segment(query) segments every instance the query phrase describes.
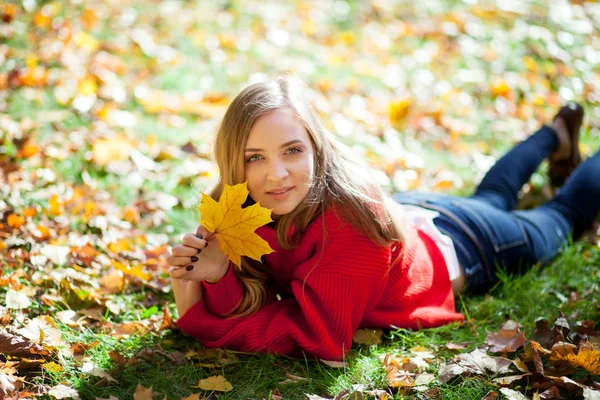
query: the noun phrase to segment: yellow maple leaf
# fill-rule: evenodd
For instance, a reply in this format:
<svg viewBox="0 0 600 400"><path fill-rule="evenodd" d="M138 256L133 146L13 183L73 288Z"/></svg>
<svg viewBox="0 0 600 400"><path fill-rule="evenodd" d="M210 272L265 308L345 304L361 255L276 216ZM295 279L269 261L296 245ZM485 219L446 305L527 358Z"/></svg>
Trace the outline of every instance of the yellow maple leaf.
<svg viewBox="0 0 600 400"><path fill-rule="evenodd" d="M271 222L271 210L264 208L258 203L242 209L242 206L246 200L249 193L246 182L233 186L225 185L223 192L218 202L203 193L199 209L201 213L201 224L209 231L214 233L218 240L220 250L236 265L241 269L241 256L247 256L259 261L262 255L271 253L274 251L267 242L254 232L259 227Z"/></svg>

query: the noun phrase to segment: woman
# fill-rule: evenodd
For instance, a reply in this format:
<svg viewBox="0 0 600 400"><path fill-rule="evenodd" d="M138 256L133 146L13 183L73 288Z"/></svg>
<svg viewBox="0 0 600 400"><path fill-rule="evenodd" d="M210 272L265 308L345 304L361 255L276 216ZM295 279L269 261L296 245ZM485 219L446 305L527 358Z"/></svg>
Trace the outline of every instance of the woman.
<svg viewBox="0 0 600 400"><path fill-rule="evenodd" d="M261 351L300 356L304 354L325 359L341 359L351 347L353 333L360 327L432 327L464 319L454 310L454 290L482 291L496 280L495 267L503 263L511 272L553 259L573 231L575 236L592 223L600 205L600 182L593 177L600 173L600 153L581 164L557 196L545 205L529 211L512 211L519 190L545 157L551 157L551 174L556 184L565 179L580 161L577 142L584 110L577 106L561 108L551 128L546 126L509 152L488 173L472 198L420 193L400 193L390 202L360 164L353 162L349 153L326 131L307 100L305 85L298 79L284 76L245 88L230 104L216 137L215 154L221 177L211 196L218 200L225 184L248 182L248 205L257 202L271 210L274 222L255 231L276 251L262 257L262 263L243 257L241 270L234 267L218 249L215 237L206 242L208 232L200 226L196 234L186 234L181 245L174 246L168 260L174 293L180 317L177 322L181 329L209 347L226 347L246 351Z"/></svg>

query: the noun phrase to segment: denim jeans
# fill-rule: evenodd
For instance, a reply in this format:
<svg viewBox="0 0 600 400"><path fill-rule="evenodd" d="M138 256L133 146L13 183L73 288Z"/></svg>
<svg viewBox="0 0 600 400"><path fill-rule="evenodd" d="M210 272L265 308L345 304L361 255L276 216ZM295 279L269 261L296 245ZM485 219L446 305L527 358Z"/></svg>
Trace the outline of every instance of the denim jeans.
<svg viewBox="0 0 600 400"><path fill-rule="evenodd" d="M497 282L497 270L500 266L510 273L521 273L538 263L548 264L568 242L570 236L577 237L592 224L600 208L600 151L579 165L553 199L539 207L529 210L514 210L521 187L527 182L543 160L547 158L558 146L558 140L552 127L544 126L526 140L518 144L499 160L488 172L471 197L460 197L434 193L416 192L397 193L392 197L399 203L416 205L437 211L441 214L433 221L440 231L451 238L455 247L459 263L466 276L468 293L481 293Z"/></svg>

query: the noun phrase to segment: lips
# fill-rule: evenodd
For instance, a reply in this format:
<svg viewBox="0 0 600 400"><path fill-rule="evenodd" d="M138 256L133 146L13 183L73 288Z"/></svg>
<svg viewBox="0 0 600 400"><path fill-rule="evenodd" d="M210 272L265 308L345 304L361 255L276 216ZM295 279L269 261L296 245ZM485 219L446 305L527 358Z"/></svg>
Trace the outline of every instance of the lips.
<svg viewBox="0 0 600 400"><path fill-rule="evenodd" d="M290 187L276 188L266 192L269 194L273 194L277 195L278 194L282 194L287 192L294 188L292 187L294 186L288 186Z"/></svg>

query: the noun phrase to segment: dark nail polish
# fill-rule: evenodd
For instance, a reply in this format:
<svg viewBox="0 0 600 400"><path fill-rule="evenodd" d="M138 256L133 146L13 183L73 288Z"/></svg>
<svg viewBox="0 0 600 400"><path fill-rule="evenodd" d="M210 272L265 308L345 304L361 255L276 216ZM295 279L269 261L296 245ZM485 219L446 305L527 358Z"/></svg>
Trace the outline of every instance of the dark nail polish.
<svg viewBox="0 0 600 400"><path fill-rule="evenodd" d="M196 262L198 261L198 257L194 256L192 256L191 259L192 262Z"/></svg>
<svg viewBox="0 0 600 400"><path fill-rule="evenodd" d="M209 242L206 242L206 247L208 247Z"/></svg>
<svg viewBox="0 0 600 400"><path fill-rule="evenodd" d="M200 239L203 239L203 236L202 235L198 233L197 235L196 233L196 237Z"/></svg>
<svg viewBox="0 0 600 400"><path fill-rule="evenodd" d="M187 271L191 271L194 267L193 265L188 265L186 268Z"/></svg>
<svg viewBox="0 0 600 400"><path fill-rule="evenodd" d="M198 249L197 255L198 254L202 253L201 252L201 249Z"/></svg>

